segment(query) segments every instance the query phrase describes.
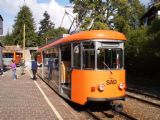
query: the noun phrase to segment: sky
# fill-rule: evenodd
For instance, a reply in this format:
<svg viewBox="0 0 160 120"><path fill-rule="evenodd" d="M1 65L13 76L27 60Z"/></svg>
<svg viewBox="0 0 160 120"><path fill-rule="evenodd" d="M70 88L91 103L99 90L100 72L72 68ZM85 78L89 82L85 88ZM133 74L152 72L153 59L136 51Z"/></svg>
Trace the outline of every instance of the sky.
<svg viewBox="0 0 160 120"><path fill-rule="evenodd" d="M3 28L4 30L3 35L7 35L5 34L9 31L10 32L12 31L12 27L14 23L14 21L18 12L19 12L20 8L21 7L25 4L29 7L33 15L34 20L36 24L37 30L38 30L40 20L44 19L43 18L43 14L46 10L47 11L51 18L51 21L55 23L55 26L56 28L61 26L67 28L69 28L71 24L71 23L70 19L72 20L74 15L72 12L72 8L64 7L71 5L69 2L69 0L0 0L0 16L1 14L4 20L3 23ZM62 23L62 21L63 15L64 17L65 9L69 14L70 12L70 18L66 16L66 14L63 21ZM140 0L144 5L148 5L146 4L151 0Z"/></svg>

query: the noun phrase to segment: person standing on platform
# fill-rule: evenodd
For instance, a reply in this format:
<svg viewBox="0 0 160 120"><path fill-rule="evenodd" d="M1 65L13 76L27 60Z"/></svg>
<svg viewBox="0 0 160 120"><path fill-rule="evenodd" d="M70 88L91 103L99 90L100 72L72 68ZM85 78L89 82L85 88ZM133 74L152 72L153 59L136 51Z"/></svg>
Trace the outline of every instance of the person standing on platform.
<svg viewBox="0 0 160 120"><path fill-rule="evenodd" d="M53 66L53 58L51 58L53 57L49 58L48 63L48 71L49 71L48 75L48 79L51 80L52 78Z"/></svg>
<svg viewBox="0 0 160 120"><path fill-rule="evenodd" d="M25 61L24 59L21 59L20 63L20 67L21 75L24 75L24 73Z"/></svg>
<svg viewBox="0 0 160 120"><path fill-rule="evenodd" d="M31 67L33 75L33 80L34 80L38 79L36 78L37 68L38 67L37 64L37 60L36 57L34 61L32 61Z"/></svg>
<svg viewBox="0 0 160 120"><path fill-rule="evenodd" d="M12 74L13 80L16 80L17 77L16 72L16 65L14 60L11 60L11 62L10 66L12 70Z"/></svg>

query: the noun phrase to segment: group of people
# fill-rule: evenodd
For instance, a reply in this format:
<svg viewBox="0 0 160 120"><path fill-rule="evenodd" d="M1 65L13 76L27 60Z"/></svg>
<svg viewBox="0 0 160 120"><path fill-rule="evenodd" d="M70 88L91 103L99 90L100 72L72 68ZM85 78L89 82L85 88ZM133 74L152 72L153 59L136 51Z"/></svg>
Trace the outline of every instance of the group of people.
<svg viewBox="0 0 160 120"><path fill-rule="evenodd" d="M31 66L31 68L33 76L33 80L34 80L38 79L36 78L37 68L38 67L37 62L37 60L36 57L34 61L32 61ZM16 80L17 79L16 68L16 64L14 60L11 60L11 64L8 66L11 68L12 72L12 76L13 80ZM24 73L25 62L24 59L21 59L20 65L21 67L20 66L21 75L25 74Z"/></svg>

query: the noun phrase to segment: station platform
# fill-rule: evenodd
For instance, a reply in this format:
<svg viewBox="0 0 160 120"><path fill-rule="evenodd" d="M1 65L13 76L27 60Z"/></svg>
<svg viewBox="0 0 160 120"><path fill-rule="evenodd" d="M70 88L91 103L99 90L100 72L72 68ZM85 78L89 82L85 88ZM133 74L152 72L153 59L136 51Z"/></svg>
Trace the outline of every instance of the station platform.
<svg viewBox="0 0 160 120"><path fill-rule="evenodd" d="M19 68L17 68L17 73L18 79L14 80L12 78L12 72L13 71L9 70L4 73L4 76L0 76L0 120L83 120L83 117L70 106L68 105L66 101L59 96L49 87L39 78L35 81L31 79L31 72L27 67L25 70L25 74L21 76Z"/></svg>

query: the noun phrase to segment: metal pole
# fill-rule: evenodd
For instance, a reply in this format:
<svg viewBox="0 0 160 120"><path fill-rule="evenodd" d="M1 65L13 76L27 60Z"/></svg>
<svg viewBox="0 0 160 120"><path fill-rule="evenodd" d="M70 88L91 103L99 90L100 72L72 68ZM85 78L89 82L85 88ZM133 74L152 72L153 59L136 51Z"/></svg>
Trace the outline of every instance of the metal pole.
<svg viewBox="0 0 160 120"><path fill-rule="evenodd" d="M25 61L25 24L23 24L23 58Z"/></svg>
<svg viewBox="0 0 160 120"><path fill-rule="evenodd" d="M46 45L47 43L47 37L45 39L46 41Z"/></svg>

